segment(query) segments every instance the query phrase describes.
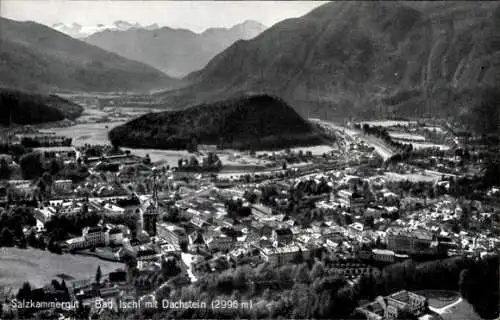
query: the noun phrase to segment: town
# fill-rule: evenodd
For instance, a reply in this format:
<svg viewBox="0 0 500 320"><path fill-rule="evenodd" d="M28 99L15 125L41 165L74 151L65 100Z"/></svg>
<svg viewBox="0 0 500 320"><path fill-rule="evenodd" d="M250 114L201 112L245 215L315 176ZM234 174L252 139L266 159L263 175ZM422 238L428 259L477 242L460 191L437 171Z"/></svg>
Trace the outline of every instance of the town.
<svg viewBox="0 0 500 320"><path fill-rule="evenodd" d="M500 188L498 167L487 165L494 137L470 135L450 124L433 121L406 122L388 121L377 123L345 122L342 126L312 118L310 122L332 137L330 145L269 151L239 151L195 144L187 155L171 163L139 155L115 145L73 145L70 137L34 129L6 133L0 148L0 201L3 209L0 218L0 246L44 250L63 257L80 256L118 263L122 267L103 272L100 266L88 276L63 275L38 288L26 281L21 288L3 294L2 318L43 316L59 318L146 317L156 312L172 317L266 317L289 311L292 318L321 317L334 314L336 318L374 319L463 319L464 315L445 308L466 299L474 307L469 319L494 315L499 292L494 280L498 270ZM290 297L279 298L280 293L300 285L325 294L334 288L340 293L328 293L329 302L313 311L302 305L294 306ZM75 308L50 306L17 308L14 302L24 301L74 302ZM188 301L206 308L167 308L153 301ZM213 300L240 302L238 307L214 307ZM452 281L459 276L460 283Z"/></svg>

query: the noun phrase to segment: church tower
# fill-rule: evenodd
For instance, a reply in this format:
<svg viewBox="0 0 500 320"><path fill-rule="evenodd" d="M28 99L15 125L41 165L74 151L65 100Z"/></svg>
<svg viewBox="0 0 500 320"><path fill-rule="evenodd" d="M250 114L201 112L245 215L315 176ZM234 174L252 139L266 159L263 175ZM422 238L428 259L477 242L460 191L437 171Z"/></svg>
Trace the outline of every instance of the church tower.
<svg viewBox="0 0 500 320"><path fill-rule="evenodd" d="M152 199L149 205L143 213L143 230L147 232L149 236L156 236L156 226L159 214L158 190L157 189L157 179L156 170L153 170L153 192Z"/></svg>

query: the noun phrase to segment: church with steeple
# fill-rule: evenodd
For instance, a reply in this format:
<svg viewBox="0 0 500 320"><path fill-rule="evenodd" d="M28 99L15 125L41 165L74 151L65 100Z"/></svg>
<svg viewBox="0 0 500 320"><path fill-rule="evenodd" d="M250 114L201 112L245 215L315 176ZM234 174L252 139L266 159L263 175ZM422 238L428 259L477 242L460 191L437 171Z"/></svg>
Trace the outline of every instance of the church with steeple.
<svg viewBox="0 0 500 320"><path fill-rule="evenodd" d="M149 204L146 209L143 213L143 231L147 232L149 236L156 236L156 226L160 212L158 197L158 191L156 177L156 173L154 173L153 182L153 193L152 198Z"/></svg>

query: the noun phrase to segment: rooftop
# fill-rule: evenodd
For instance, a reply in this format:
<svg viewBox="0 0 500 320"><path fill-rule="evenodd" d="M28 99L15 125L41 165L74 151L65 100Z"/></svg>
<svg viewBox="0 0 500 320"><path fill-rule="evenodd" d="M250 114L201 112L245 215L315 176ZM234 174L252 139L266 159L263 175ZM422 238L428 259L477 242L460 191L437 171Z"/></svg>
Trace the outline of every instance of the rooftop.
<svg viewBox="0 0 500 320"><path fill-rule="evenodd" d="M395 255L395 253L391 250L378 249L374 249L371 251L375 254L388 255Z"/></svg>
<svg viewBox="0 0 500 320"><path fill-rule="evenodd" d="M73 147L69 146L55 146L53 147L40 147L34 148L35 151L39 151L43 152L47 151L48 152L68 152L77 150Z"/></svg>
<svg viewBox="0 0 500 320"><path fill-rule="evenodd" d="M432 234L427 230L421 229L413 230L411 231L400 228L394 228L388 233L394 235L403 236L420 239L421 240L432 240Z"/></svg>
<svg viewBox="0 0 500 320"><path fill-rule="evenodd" d="M389 297L401 302L408 303L409 301L409 296L407 291L406 290L402 290L402 291L397 292L390 295Z"/></svg>

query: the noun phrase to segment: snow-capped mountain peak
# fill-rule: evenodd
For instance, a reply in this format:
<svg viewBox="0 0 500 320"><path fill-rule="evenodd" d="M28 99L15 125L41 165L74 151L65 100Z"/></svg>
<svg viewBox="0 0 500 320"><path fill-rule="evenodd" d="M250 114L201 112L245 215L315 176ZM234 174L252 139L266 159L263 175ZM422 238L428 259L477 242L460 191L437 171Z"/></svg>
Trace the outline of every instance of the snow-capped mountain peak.
<svg viewBox="0 0 500 320"><path fill-rule="evenodd" d="M64 33L74 38L80 39L85 38L95 33L100 32L106 30L119 31L123 31L131 29L139 29L143 27L138 23L134 24L123 20L119 20L110 25L100 24L85 26L80 25L74 22L69 25L62 23L57 23L52 25L51 27L56 30L60 32ZM148 29L155 26L157 27L156 23L155 25L148 26Z"/></svg>

